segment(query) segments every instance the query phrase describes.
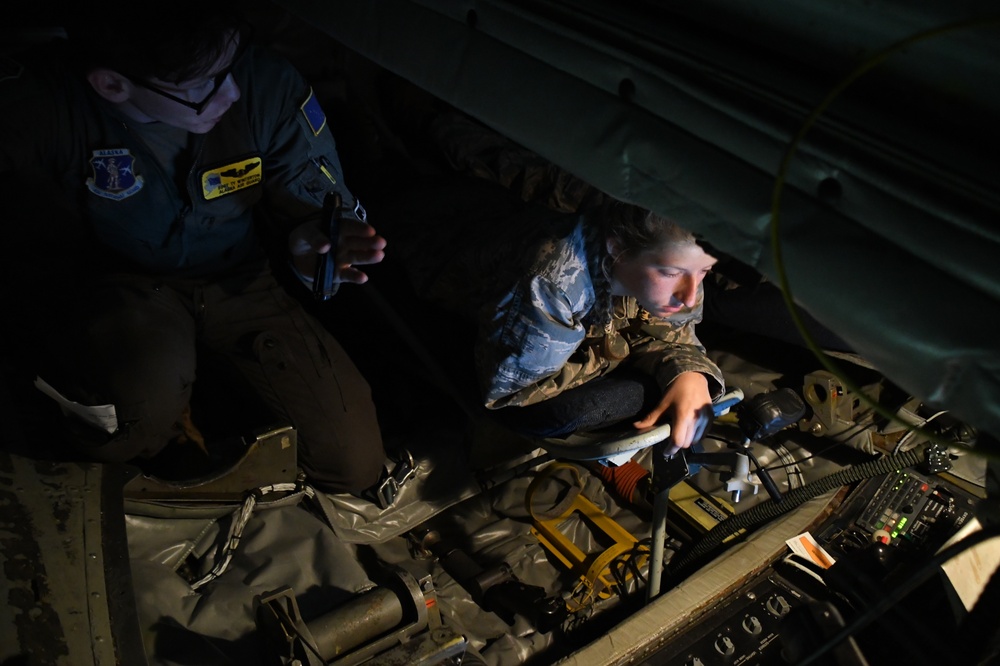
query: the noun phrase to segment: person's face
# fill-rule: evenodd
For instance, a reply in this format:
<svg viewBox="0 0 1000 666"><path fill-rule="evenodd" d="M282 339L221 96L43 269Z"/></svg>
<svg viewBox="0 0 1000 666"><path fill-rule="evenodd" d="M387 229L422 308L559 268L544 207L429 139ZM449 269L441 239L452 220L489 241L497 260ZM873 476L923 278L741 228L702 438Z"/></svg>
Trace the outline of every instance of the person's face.
<svg viewBox="0 0 1000 666"><path fill-rule="evenodd" d="M695 305L698 288L717 260L703 251L701 247L694 243L680 245L670 245L661 249L647 250L633 256L621 255L611 268L612 292L617 295L633 297L654 316L665 317Z"/></svg>
<svg viewBox="0 0 1000 666"><path fill-rule="evenodd" d="M241 53L239 33L234 33L230 46L204 75L192 80L180 82L168 82L156 78L134 81L125 105L132 115L145 122L158 121L194 133L205 133L211 130L234 103L240 98L241 92L230 72L236 60Z"/></svg>

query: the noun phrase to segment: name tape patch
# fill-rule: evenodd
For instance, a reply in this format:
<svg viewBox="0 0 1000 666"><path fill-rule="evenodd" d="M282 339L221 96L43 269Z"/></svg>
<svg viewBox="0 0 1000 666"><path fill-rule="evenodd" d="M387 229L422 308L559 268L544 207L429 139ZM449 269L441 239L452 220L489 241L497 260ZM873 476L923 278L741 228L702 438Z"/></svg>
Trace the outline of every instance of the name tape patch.
<svg viewBox="0 0 1000 666"><path fill-rule="evenodd" d="M203 195L206 200L212 200L258 184L262 181L262 163L258 156L229 164L203 172L201 179Z"/></svg>

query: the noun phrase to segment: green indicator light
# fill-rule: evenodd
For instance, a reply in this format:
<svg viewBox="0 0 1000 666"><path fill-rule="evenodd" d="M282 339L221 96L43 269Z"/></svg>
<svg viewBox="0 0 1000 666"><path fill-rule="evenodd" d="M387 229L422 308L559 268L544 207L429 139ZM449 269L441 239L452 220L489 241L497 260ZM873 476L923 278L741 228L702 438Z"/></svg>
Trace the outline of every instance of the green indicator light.
<svg viewBox="0 0 1000 666"><path fill-rule="evenodd" d="M896 538L898 535L898 531L895 531L891 533L891 537L894 538Z"/></svg>
<svg viewBox="0 0 1000 666"><path fill-rule="evenodd" d="M905 517L901 517L897 526L900 531L901 531L908 521L908 518L904 516Z"/></svg>

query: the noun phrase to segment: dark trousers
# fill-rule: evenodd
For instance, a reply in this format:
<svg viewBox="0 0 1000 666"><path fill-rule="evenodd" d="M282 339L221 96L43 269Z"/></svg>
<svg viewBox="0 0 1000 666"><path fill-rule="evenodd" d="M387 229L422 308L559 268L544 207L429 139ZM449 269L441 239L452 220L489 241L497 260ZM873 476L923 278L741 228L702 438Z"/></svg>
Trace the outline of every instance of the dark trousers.
<svg viewBox="0 0 1000 666"><path fill-rule="evenodd" d="M198 368L208 361L251 389L279 423L291 424L297 431L299 464L314 485L330 492L357 492L375 483L384 463L384 450L369 386L340 344L281 287L267 268L257 267L216 281L165 279L120 275L106 278L75 300L71 317L54 342L54 378L42 377L70 398L89 405L114 404L120 427L111 437L87 437L89 456L106 462L153 456L177 435L181 413L189 403Z"/></svg>
<svg viewBox="0 0 1000 666"><path fill-rule="evenodd" d="M659 403L662 394L654 378L644 373L625 367L620 367L608 374L598 377L543 401L529 405L505 407L495 411L496 418L506 426L522 434L537 437L562 437L577 431L592 431L640 418Z"/></svg>

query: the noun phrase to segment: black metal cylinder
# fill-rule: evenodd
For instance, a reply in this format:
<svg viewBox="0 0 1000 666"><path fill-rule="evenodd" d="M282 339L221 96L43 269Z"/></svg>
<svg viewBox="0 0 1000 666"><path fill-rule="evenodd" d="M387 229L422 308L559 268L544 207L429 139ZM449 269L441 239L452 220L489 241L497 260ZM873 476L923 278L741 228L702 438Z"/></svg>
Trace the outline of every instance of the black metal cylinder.
<svg viewBox="0 0 1000 666"><path fill-rule="evenodd" d="M332 611L309 622L308 627L324 660L332 660L397 627L403 620L403 606L396 594L391 589L376 587Z"/></svg>

